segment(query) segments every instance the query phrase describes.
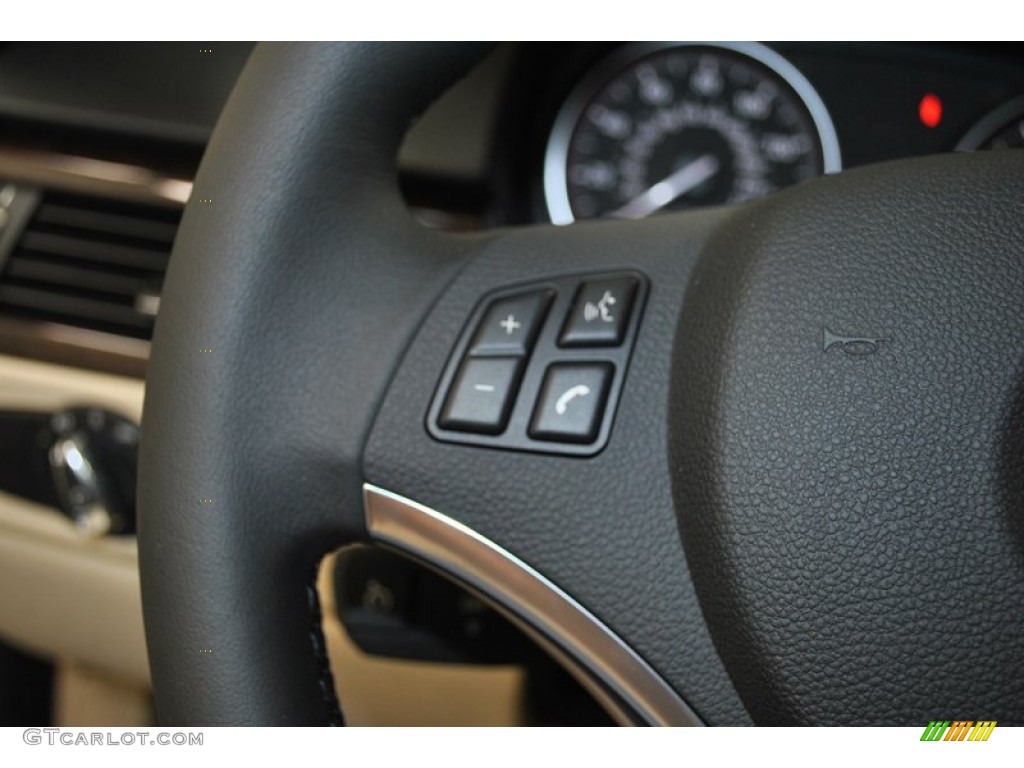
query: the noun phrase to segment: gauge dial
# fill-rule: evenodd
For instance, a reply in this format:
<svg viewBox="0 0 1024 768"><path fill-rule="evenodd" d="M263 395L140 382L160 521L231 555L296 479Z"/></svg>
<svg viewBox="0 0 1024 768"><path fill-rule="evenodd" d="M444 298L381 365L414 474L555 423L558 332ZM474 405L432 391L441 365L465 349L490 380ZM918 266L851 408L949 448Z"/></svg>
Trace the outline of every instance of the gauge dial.
<svg viewBox="0 0 1024 768"><path fill-rule="evenodd" d="M550 218L559 224L595 217L642 218L662 211L745 201L841 167L838 144L829 114L811 84L780 55L760 44L659 44L626 47L599 66L568 99L555 122L545 156L545 195Z"/></svg>
<svg viewBox="0 0 1024 768"><path fill-rule="evenodd" d="M968 131L957 146L957 150L973 150L978 149L989 150L1012 149L1024 147L1024 95L1005 103L987 115Z"/></svg>

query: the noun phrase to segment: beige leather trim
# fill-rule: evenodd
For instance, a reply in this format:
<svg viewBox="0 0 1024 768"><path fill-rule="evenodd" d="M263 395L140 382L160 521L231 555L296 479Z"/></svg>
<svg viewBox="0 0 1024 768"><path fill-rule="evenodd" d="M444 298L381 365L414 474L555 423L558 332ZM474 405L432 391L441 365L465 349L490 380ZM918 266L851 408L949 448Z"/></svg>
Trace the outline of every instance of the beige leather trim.
<svg viewBox="0 0 1024 768"><path fill-rule="evenodd" d="M134 541L85 541L74 533L68 520L55 511L0 495L0 596L0 637L20 647L47 656L63 656L144 684L149 678L142 621L141 602Z"/></svg>
<svg viewBox="0 0 1024 768"><path fill-rule="evenodd" d="M41 655L67 658L145 685L149 679L142 620L135 539L105 539L91 542L80 537L67 519L54 510L0 492L0 639ZM143 382L0 355L0 409L56 409L85 403L100 405L137 419L142 411Z"/></svg>
<svg viewBox="0 0 1024 768"><path fill-rule="evenodd" d="M148 688L139 684L134 685L100 673L70 661L60 660L56 666L53 720L53 725L65 727L147 727L156 724Z"/></svg>
<svg viewBox="0 0 1024 768"><path fill-rule="evenodd" d="M137 379L92 372L0 354L0 409L22 408L31 409L55 409L84 403L108 407L136 420L141 417L145 383Z"/></svg>

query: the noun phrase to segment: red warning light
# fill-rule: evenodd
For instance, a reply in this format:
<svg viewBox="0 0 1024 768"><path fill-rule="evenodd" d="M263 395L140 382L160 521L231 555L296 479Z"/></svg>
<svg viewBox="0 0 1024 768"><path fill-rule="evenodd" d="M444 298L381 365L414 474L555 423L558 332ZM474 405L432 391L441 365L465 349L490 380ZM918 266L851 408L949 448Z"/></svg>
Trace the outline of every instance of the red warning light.
<svg viewBox="0 0 1024 768"><path fill-rule="evenodd" d="M933 128L937 127L941 121L943 109L941 99L933 94L929 93L924 95L919 104L918 109L918 113L921 121L926 127Z"/></svg>

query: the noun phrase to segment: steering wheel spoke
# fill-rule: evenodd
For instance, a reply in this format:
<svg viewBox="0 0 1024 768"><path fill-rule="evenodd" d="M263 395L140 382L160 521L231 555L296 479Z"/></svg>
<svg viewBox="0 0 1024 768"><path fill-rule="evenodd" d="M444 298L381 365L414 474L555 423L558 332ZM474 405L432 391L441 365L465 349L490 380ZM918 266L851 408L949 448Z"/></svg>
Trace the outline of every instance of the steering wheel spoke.
<svg viewBox="0 0 1024 768"><path fill-rule="evenodd" d="M597 631L613 637L644 663L647 673L631 677L668 685L678 707L667 717L648 701L633 702L632 718L648 722L700 723L690 705L739 722L746 718L706 633L678 537L668 472L668 416L674 328L700 246L727 214L718 211L633 222L604 222L566 228L542 227L498 232L482 244L430 313L409 349L383 403L366 451L366 481L409 502L406 515L439 531L435 539L454 536L449 519L518 563L527 563L529 573L514 576L515 569L471 574L470 583L514 613L529 615L541 589L534 583L527 595L508 595L537 572L584 606ZM473 344L503 312L506 299L542 291L551 293L548 313L526 360L507 426L501 434L466 440L454 431L432 429L431 420L458 389L458 379L446 374L476 360ZM583 373L604 364L620 373L622 386L606 404L607 441L599 446L566 442L558 433L529 439L544 409L550 372L573 366ZM590 317L593 326L605 325L598 305L607 284L623 287L621 275L633 276L645 288L632 307L631 334L579 348L562 344L575 317ZM405 546L392 525L384 535L371 523L371 534L466 579L460 554L433 547L423 554L418 530L408 530ZM548 633L562 651L600 677L615 660L592 649L563 630ZM583 405L574 398L573 378L567 378L557 391L569 398L562 416ZM588 297L594 308L584 315ZM430 512L417 516L420 504Z"/></svg>

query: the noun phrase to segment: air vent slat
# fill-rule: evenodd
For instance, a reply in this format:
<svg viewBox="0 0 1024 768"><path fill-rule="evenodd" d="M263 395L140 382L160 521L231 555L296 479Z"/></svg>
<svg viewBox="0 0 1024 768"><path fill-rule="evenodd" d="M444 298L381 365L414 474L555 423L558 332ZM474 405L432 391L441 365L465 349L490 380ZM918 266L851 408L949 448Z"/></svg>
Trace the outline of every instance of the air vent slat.
<svg viewBox="0 0 1024 768"><path fill-rule="evenodd" d="M0 314L72 325L137 338L150 338L160 300L160 291L181 213L180 209L47 189L0 273Z"/></svg>
<svg viewBox="0 0 1024 768"><path fill-rule="evenodd" d="M105 213L49 203L43 203L36 214L36 223L78 229L99 233L153 241L168 247L173 243L177 228L176 224L163 221L146 219L120 214Z"/></svg>
<svg viewBox="0 0 1024 768"><path fill-rule="evenodd" d="M107 264L157 271L165 271L169 255L163 252L103 242L98 242L67 236L29 231L24 234L20 246L26 250Z"/></svg>
<svg viewBox="0 0 1024 768"><path fill-rule="evenodd" d="M130 306L18 286L4 285L0 287L0 303L40 312L46 312L70 318L82 318L96 322L142 329L152 327L153 318L138 313Z"/></svg>
<svg viewBox="0 0 1024 768"><path fill-rule="evenodd" d="M12 263L7 274L10 278L39 282L72 288L82 288L94 291L134 297L141 293L152 293L158 290L157 281L131 277L88 269L54 264L45 262L20 259Z"/></svg>

